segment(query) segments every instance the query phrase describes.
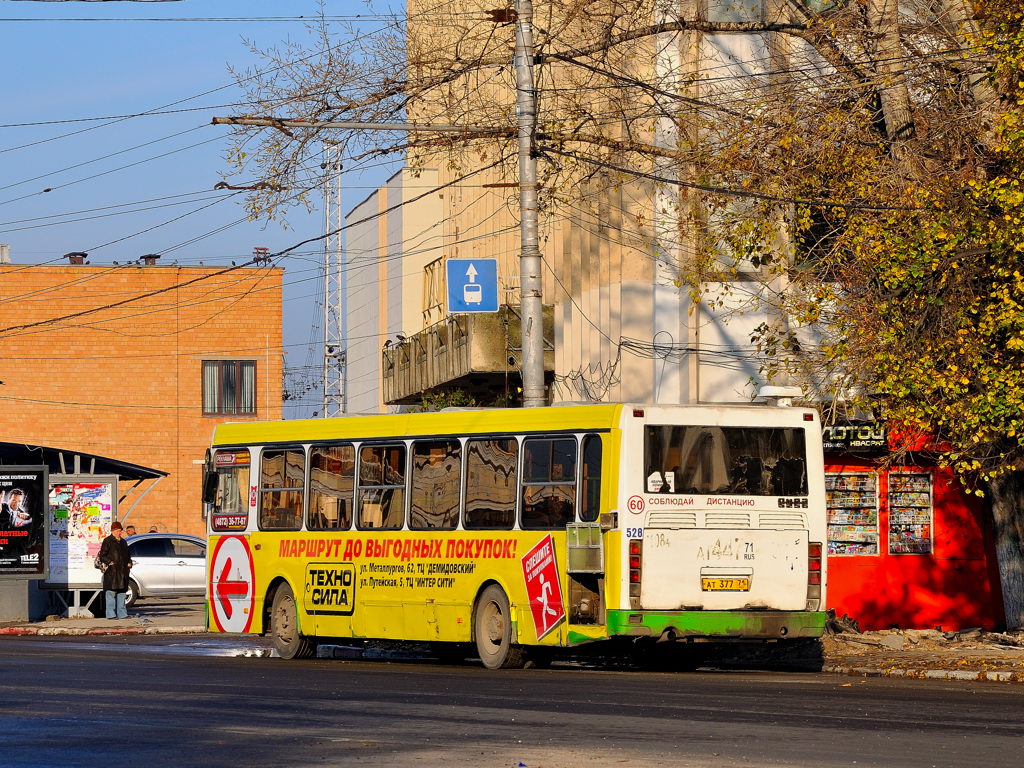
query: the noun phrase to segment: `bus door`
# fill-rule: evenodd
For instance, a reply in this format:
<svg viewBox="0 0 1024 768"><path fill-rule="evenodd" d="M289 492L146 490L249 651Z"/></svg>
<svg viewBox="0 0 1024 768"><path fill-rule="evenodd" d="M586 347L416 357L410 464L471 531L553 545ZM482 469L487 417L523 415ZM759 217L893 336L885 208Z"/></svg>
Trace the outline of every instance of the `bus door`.
<svg viewBox="0 0 1024 768"><path fill-rule="evenodd" d="M600 523L602 499L602 484L602 478L612 474L603 472L603 461L606 453L603 449L602 434L587 434L581 438L578 492L578 522L567 525L567 560L568 624L577 626L576 633L590 634L605 623L605 570L604 531Z"/></svg>
<svg viewBox="0 0 1024 768"><path fill-rule="evenodd" d="M249 539L250 523L255 514L256 488L250 486L250 453L246 448L216 450L207 466L203 493L204 509L208 522L208 534L206 563L208 588L208 617L211 630L229 632L248 632L256 615L255 566Z"/></svg>
<svg viewBox="0 0 1024 768"><path fill-rule="evenodd" d="M568 613L568 623L572 625L601 625L604 621L604 558L602 530L599 523L572 523L567 528Z"/></svg>

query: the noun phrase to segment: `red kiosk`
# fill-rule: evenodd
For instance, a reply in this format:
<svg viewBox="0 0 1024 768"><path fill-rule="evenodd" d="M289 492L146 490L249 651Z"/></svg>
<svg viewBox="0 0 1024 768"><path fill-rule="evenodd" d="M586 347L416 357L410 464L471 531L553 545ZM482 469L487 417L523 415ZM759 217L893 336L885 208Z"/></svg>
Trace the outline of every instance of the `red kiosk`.
<svg viewBox="0 0 1024 768"><path fill-rule="evenodd" d="M823 429L828 513L828 605L839 616L848 615L865 630L896 628L958 630L975 627L991 630L1003 627L1005 622L990 514L984 499L968 494L952 472L918 454L911 454L907 464L882 466L890 445L884 423L870 422L828 425Z"/></svg>

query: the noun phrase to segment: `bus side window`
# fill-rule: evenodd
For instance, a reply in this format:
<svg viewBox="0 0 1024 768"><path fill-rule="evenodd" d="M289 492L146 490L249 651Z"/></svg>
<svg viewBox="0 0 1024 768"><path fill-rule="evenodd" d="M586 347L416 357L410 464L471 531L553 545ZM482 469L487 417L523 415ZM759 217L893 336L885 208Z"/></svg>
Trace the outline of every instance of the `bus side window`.
<svg viewBox="0 0 1024 768"><path fill-rule="evenodd" d="M405 467L406 445L362 445L359 452L358 529L401 529L404 523L405 509Z"/></svg>
<svg viewBox="0 0 1024 768"><path fill-rule="evenodd" d="M582 486L580 496L579 515L581 522L594 522L598 520L600 511L600 504L602 447L600 435L587 435L583 438L582 447Z"/></svg>
<svg viewBox="0 0 1024 768"><path fill-rule="evenodd" d="M328 446L314 446L310 453L310 493L307 528L311 530L346 530L351 527L354 496L355 452L352 444Z"/></svg>
<svg viewBox="0 0 1024 768"><path fill-rule="evenodd" d="M461 444L456 440L439 441L418 441L413 444L410 508L410 528L418 530L440 529L451 530L457 527L461 484Z"/></svg>
<svg viewBox="0 0 1024 768"><path fill-rule="evenodd" d="M501 530L511 530L514 524L516 500L516 480L518 453L518 442L511 438L469 440L466 445L465 507L462 527L468 529Z"/></svg>
<svg viewBox="0 0 1024 768"><path fill-rule="evenodd" d="M261 488L259 521L261 530L299 530L302 524L305 480L305 453L303 447L296 447L266 449L262 452L260 483Z"/></svg>
<svg viewBox="0 0 1024 768"><path fill-rule="evenodd" d="M577 445L575 438L529 438L524 441L523 452L523 473L521 517L520 524L523 529L557 530L564 527L575 520L575 508Z"/></svg>

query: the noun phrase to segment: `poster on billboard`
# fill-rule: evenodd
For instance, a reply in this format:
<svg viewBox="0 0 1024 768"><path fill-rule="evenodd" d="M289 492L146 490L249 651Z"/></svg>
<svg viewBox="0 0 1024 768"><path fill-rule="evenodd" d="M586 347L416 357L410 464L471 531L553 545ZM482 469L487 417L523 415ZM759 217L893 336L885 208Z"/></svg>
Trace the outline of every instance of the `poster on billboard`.
<svg viewBox="0 0 1024 768"><path fill-rule="evenodd" d="M101 572L94 567L94 561L115 517L116 476L91 476L79 478L60 476L50 485L48 514L49 534L48 560L50 565L47 584L79 588L98 587L101 583Z"/></svg>
<svg viewBox="0 0 1024 768"><path fill-rule="evenodd" d="M47 466L0 466L0 576L12 576L24 579L41 579L47 577L47 561L44 554L46 534L46 524Z"/></svg>

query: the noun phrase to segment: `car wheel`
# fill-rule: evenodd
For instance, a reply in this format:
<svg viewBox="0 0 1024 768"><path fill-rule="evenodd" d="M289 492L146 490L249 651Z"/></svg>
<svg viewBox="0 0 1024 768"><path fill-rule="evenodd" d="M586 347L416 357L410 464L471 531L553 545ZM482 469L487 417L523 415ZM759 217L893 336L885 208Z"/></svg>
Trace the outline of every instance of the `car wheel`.
<svg viewBox="0 0 1024 768"><path fill-rule="evenodd" d="M477 601L474 612L474 636L478 653L483 664L487 669L512 668L522 668L524 661L523 650L512 642L512 627L510 605L504 590L495 583L485 589Z"/></svg>
<svg viewBox="0 0 1024 768"><path fill-rule="evenodd" d="M282 584L275 593L272 605L270 621L273 645L280 657L285 659L308 658L315 655L316 644L301 635L299 630L296 604L292 590L288 584Z"/></svg>
<svg viewBox="0 0 1024 768"><path fill-rule="evenodd" d="M130 579L128 583L128 586L125 597L125 603L126 607L130 607L134 605L139 598L139 587L135 581Z"/></svg>

